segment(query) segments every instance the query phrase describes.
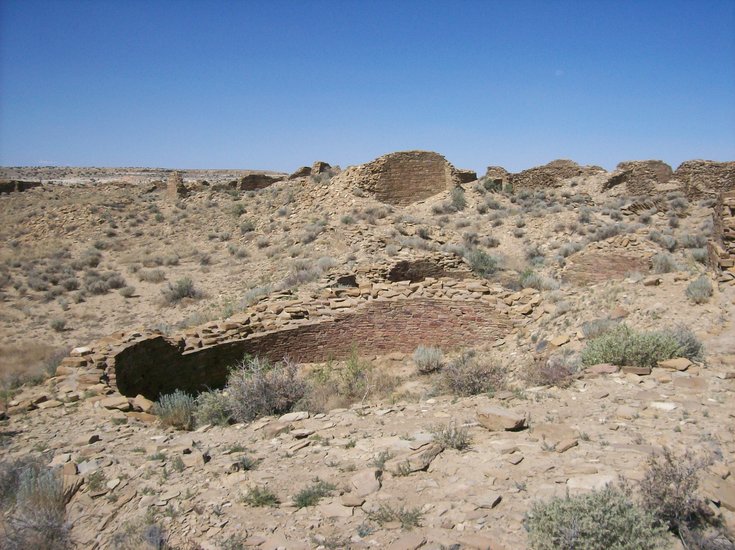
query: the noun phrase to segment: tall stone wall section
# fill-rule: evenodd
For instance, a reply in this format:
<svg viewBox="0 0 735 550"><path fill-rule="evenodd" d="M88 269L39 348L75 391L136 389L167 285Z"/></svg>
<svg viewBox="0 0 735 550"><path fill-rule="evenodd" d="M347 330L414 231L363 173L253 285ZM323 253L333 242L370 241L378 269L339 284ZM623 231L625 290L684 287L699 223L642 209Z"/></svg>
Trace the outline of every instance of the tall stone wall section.
<svg viewBox="0 0 735 550"><path fill-rule="evenodd" d="M445 191L460 183L456 169L442 156L434 152L418 151L392 153L381 157L369 163L348 168L334 179L344 184L356 187L385 203L398 206L405 206Z"/></svg>
<svg viewBox="0 0 735 550"><path fill-rule="evenodd" d="M721 193L714 208L714 225L713 238L708 245L708 251L711 266L720 271L721 281L735 284L735 190Z"/></svg>
<svg viewBox="0 0 735 550"><path fill-rule="evenodd" d="M735 190L735 162L720 162L700 160L690 160L682 163L673 174L674 178L680 182L688 198L698 199L706 196L714 196L720 193Z"/></svg>
<svg viewBox="0 0 735 550"><path fill-rule="evenodd" d="M125 349L115 357L115 377L118 390L124 395L133 396L139 393L151 399L178 389L194 392L225 385L228 368L247 354L255 355L277 361L286 357L299 362L318 362L349 357L353 350L361 354L384 354L396 351L408 353L421 344L436 346L446 350L457 349L481 341L492 341L506 336L513 327L509 317L487 302L466 302L421 298L371 302L358 311L341 314L330 320L252 335L242 340L229 342L184 353L173 343L160 336L143 340Z"/></svg>

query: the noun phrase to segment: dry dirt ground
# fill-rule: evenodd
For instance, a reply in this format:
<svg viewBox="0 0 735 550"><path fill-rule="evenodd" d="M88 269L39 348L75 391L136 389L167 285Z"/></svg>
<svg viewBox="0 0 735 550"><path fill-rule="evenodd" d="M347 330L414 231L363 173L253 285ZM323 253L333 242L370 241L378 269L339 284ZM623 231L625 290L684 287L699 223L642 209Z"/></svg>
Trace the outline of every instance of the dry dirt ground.
<svg viewBox="0 0 735 550"><path fill-rule="evenodd" d="M690 201L669 190L658 208L627 208L635 200L616 189L601 193L599 176L572 178L555 189L509 193L487 192L481 181L464 185L465 208L453 211L450 191L403 208L388 206L322 178L299 178L250 193L202 188L174 202L152 184L161 173L119 177L92 170L43 176L26 170L10 176L54 181L32 190L0 195L0 368L3 390L0 410L29 396L53 395L53 379L37 385L69 350L116 331L152 326L166 333L235 314L269 292L287 289L297 294L322 287L332 270L354 271L366 265L389 265L433 251L465 256L468 250L480 249L496 258L500 269L486 277L513 289L534 286L543 297L544 315L529 316L506 343L467 341L465 348L490 357L507 372L507 384L501 392L460 398L437 389L438 375L419 375L410 354L362 357L396 380L392 390L339 409L185 432L139 421L89 398L12 415L0 425L0 456L6 462L28 454L43 456L79 479L66 513L78 548L145 547L139 530L157 524L173 546L212 548L525 548L524 516L536 500L595 489L622 476L634 483L642 478L648 455L665 447L706 453L714 462L701 476L700 488L728 529L735 530L735 285L719 284L703 263L704 247L712 229L712 201ZM595 375L579 372L567 387L540 385L529 374L539 353L551 349L572 357L586 347L585 328L600 318L622 320L639 331L689 326L705 346L705 357L684 371L658 368L644 375L629 372ZM528 417L528 428L518 431L488 431L476 414L491 404ZM433 433L448 426L466 428L472 443L463 451L437 446ZM203 296L171 304L165 300L165 289L187 276ZM315 506L295 507L294 496L317 479L330 485ZM713 294L697 303L687 296L687 287L702 275L712 282ZM279 502L271 507L255 507L245 498L254 487L272 490ZM231 180L233 173L207 175L210 182Z"/></svg>

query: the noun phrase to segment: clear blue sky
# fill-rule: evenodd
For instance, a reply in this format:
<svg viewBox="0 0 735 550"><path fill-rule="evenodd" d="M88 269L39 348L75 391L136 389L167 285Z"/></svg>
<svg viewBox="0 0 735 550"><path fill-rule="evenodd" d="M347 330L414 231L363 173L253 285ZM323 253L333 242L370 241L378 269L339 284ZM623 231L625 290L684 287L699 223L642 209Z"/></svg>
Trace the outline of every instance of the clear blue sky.
<svg viewBox="0 0 735 550"><path fill-rule="evenodd" d="M0 165L72 165L274 169L288 171L318 159L346 167L395 150L422 149L439 151L457 166L483 171L491 163L516 171L562 157L611 169L621 160L659 158L675 166L687 159L735 160L735 0L560 1L264 0L240 1L70 1L0 0Z"/></svg>

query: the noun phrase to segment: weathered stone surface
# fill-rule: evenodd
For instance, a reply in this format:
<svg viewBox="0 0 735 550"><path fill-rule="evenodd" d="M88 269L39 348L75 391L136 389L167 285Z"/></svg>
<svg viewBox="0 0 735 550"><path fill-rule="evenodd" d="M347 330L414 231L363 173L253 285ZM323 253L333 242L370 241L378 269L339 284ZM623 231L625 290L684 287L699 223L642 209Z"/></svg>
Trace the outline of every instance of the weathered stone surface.
<svg viewBox="0 0 735 550"><path fill-rule="evenodd" d="M662 161L658 160L644 160L640 161L627 161L619 163L616 169L603 184L602 189L607 190L622 184L625 184L627 192L631 195L649 195L655 192L657 184L664 183L670 180L673 174L671 167Z"/></svg>
<svg viewBox="0 0 735 550"><path fill-rule="evenodd" d="M130 405L127 397L119 395L113 396L104 398L99 401L99 405L107 409L115 409L123 411L126 411L130 409Z"/></svg>
<svg viewBox="0 0 735 550"><path fill-rule="evenodd" d="M443 447L437 443L432 443L412 453L389 460L385 465L385 469L393 474L404 475L414 472L426 470L433 460L443 451Z"/></svg>
<svg viewBox="0 0 735 550"><path fill-rule="evenodd" d="M381 489L381 473L379 469L370 468L356 474L350 478L350 484L353 489L352 493L361 497L369 495Z"/></svg>
<svg viewBox="0 0 735 550"><path fill-rule="evenodd" d="M527 427L527 420L526 416L500 407L490 406L482 409L477 412L477 420L482 426L491 431L514 431L521 430Z"/></svg>

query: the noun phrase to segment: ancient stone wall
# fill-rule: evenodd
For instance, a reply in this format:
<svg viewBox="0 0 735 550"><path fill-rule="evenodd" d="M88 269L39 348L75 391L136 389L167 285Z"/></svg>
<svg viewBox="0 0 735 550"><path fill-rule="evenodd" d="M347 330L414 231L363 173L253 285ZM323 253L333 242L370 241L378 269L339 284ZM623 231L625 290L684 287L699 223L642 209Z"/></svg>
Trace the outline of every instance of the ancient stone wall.
<svg viewBox="0 0 735 550"><path fill-rule="evenodd" d="M556 186L566 179L584 174L587 170L575 162L568 160L561 159L555 160L545 165L528 169L518 173L512 174L508 177L508 181L512 186L514 190L525 189L543 189Z"/></svg>
<svg viewBox="0 0 735 550"><path fill-rule="evenodd" d="M392 153L381 157L369 163L348 168L335 179L343 184L357 188L372 195L379 201L398 206L404 206L429 197L451 188L460 183L456 170L444 157L436 153L421 151L409 151Z"/></svg>
<svg viewBox="0 0 735 550"><path fill-rule="evenodd" d="M673 174L674 178L680 182L686 194L689 198L697 199L706 196L713 196L726 191L735 190L735 162L720 162L700 160L690 160L682 163Z"/></svg>
<svg viewBox="0 0 735 550"><path fill-rule="evenodd" d="M721 282L730 282L735 284L735 190L721 193L714 208L714 226L713 237L708 246L708 250L711 267L721 271Z"/></svg>
<svg viewBox="0 0 735 550"><path fill-rule="evenodd" d="M0 194L15 192L19 192L23 191L40 186L41 182L30 181L10 180L2 180L0 183Z"/></svg>
<svg viewBox="0 0 735 550"><path fill-rule="evenodd" d="M182 176L178 171L170 173L167 180L166 193L167 200L176 201L181 197L186 196L187 192Z"/></svg>
<svg viewBox="0 0 735 550"><path fill-rule="evenodd" d="M117 388L123 395L134 396L140 393L151 399L178 389L193 392L224 385L229 368L246 354L255 355L277 361L286 357L299 362L316 362L349 357L353 350L362 355L384 354L396 351L410 353L420 344L432 345L447 350L469 346L481 340L486 342L505 337L513 327L509 318L492 305L482 301L470 302L418 298L414 299L372 302L358 311L341 314L330 320L252 335L243 340L229 342L181 354L175 345L160 336L139 341L116 355L114 362Z"/></svg>
<svg viewBox="0 0 735 550"><path fill-rule="evenodd" d="M240 190L247 191L252 191L266 188L283 179L281 176L273 176L265 174L250 174L239 179L238 187Z"/></svg>
<svg viewBox="0 0 735 550"><path fill-rule="evenodd" d="M602 185L602 190L605 191L622 184L625 184L627 194L637 196L655 194L657 185L668 182L673 177L673 172L670 166L662 161L658 160L645 160L641 161L628 161L622 162L617 165L616 169Z"/></svg>

